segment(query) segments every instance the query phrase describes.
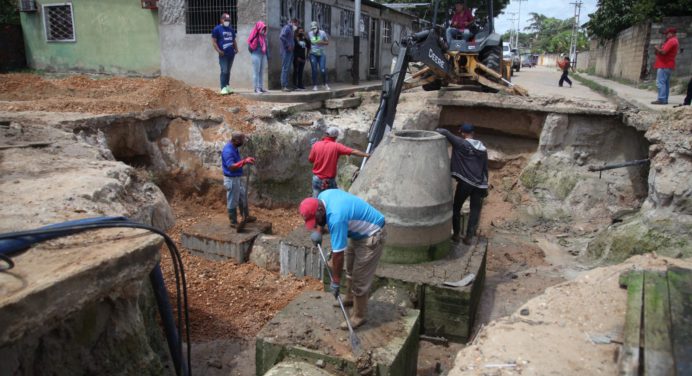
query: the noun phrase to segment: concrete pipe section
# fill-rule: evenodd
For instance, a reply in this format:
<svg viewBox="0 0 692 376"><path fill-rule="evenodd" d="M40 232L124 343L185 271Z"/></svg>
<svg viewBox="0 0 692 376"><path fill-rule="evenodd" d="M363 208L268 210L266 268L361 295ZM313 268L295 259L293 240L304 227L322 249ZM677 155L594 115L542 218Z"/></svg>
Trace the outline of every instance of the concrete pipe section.
<svg viewBox="0 0 692 376"><path fill-rule="evenodd" d="M446 138L436 132L416 130L392 131L379 146L351 187L350 192L364 199L383 213L386 218L387 239L381 261L389 263L407 264L431 261L446 256L450 248L452 193L449 158Z"/></svg>

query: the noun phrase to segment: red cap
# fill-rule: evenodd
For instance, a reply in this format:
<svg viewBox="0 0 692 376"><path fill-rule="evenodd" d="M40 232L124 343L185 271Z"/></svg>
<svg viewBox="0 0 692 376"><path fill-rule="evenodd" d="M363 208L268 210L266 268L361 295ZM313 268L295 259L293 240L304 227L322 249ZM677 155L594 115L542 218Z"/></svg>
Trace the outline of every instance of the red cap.
<svg viewBox="0 0 692 376"><path fill-rule="evenodd" d="M315 222L316 222L315 216L319 203L318 199L314 198L305 198L301 203L299 207L299 211L301 215L305 221L305 225L308 230L313 230L316 226Z"/></svg>
<svg viewBox="0 0 692 376"><path fill-rule="evenodd" d="M663 34L671 33L676 34L677 31L676 28L670 27L662 31Z"/></svg>

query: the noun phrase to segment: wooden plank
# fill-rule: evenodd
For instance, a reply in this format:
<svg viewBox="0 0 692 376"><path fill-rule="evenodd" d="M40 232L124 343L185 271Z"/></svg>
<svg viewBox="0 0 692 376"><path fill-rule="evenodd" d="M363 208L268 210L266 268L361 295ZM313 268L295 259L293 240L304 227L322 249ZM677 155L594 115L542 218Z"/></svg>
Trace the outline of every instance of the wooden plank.
<svg viewBox="0 0 692 376"><path fill-rule="evenodd" d="M657 376L674 376L674 369L672 346L670 335L670 309L668 289L666 274L653 271L646 271L644 277L644 318L643 323L644 375Z"/></svg>
<svg viewBox="0 0 692 376"><path fill-rule="evenodd" d="M623 347L619 354L619 375L635 376L640 374L640 344L642 311L643 299L643 286L644 276L642 271L630 271L620 275L620 286L627 286L627 307L625 321Z"/></svg>
<svg viewBox="0 0 692 376"><path fill-rule="evenodd" d="M692 375L692 270L676 267L674 268L669 268L667 273L670 301L671 325L671 336L676 375Z"/></svg>

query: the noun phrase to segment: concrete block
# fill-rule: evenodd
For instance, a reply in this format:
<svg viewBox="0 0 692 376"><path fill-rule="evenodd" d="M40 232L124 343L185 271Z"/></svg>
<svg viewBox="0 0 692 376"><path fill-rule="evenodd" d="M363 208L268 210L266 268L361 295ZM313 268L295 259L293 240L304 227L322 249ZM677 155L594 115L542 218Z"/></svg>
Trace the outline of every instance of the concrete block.
<svg viewBox="0 0 692 376"><path fill-rule="evenodd" d="M249 256L249 261L265 269L276 272L280 271L279 244L280 246L281 237L273 235L266 235L262 234L256 238Z"/></svg>
<svg viewBox="0 0 692 376"><path fill-rule="evenodd" d="M396 306L388 302L371 299L369 303L368 323L355 331L361 340L363 353L358 359L352 354L347 332L337 328L344 319L340 309L333 306L333 297L326 293L309 291L304 293L293 301L270 321L256 337L256 375L263 375L278 363L285 361L302 361L309 364L315 364L318 360L322 360L325 372L332 374L347 375L372 374L377 375L416 375L419 332L419 311Z"/></svg>
<svg viewBox="0 0 692 376"><path fill-rule="evenodd" d="M325 100L325 108L330 109L342 109L355 108L361 105L362 99L361 97L349 97L345 98L330 99Z"/></svg>
<svg viewBox="0 0 692 376"><path fill-rule="evenodd" d="M271 224L264 222L256 222L247 224L243 233L239 233L228 225L228 219L220 217L213 218L201 221L184 231L181 238L183 246L191 251L205 257L216 260L231 258L240 263L246 263L249 259L249 255L255 240L260 233L271 233Z"/></svg>
<svg viewBox="0 0 692 376"><path fill-rule="evenodd" d="M298 375L305 376L331 376L333 374L326 371L315 365L299 361L287 361L277 364L264 374L266 376L294 376Z"/></svg>
<svg viewBox="0 0 692 376"><path fill-rule="evenodd" d="M317 249L310 240L308 231L302 225L282 240L279 247L280 265L280 272L282 275L293 274L298 277L309 276L317 279L321 279L323 275L323 267L321 259ZM327 258L331 250L329 234L325 234L323 238L323 251Z"/></svg>

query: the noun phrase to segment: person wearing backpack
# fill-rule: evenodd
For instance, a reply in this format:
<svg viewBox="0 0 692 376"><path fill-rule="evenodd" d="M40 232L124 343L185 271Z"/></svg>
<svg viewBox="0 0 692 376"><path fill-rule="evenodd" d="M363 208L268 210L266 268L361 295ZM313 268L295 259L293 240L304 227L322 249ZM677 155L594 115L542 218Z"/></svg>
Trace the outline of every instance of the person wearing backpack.
<svg viewBox="0 0 692 376"><path fill-rule="evenodd" d="M248 38L247 42L252 61L254 80L254 91L257 95L267 92L263 87L263 70L265 58L267 55L268 49L266 35L267 29L266 24L262 21L258 21L255 25Z"/></svg>

